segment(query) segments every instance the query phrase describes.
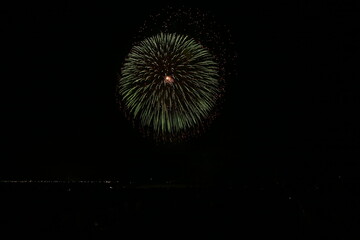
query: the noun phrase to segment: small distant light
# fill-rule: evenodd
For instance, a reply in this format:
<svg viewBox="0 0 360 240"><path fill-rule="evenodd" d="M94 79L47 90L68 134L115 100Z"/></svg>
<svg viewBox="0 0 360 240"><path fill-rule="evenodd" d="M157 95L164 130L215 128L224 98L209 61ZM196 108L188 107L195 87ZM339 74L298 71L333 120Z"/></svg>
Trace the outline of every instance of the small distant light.
<svg viewBox="0 0 360 240"><path fill-rule="evenodd" d="M290 195L288 199L291 200L292 198Z"/></svg>

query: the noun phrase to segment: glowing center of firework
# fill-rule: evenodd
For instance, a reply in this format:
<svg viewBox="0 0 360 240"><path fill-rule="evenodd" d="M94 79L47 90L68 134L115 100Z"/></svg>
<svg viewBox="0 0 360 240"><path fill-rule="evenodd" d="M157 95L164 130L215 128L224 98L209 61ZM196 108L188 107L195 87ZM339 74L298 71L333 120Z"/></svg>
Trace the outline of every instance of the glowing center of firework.
<svg viewBox="0 0 360 240"><path fill-rule="evenodd" d="M170 76L165 76L164 78L164 82L168 84L172 84L174 82L174 78Z"/></svg>

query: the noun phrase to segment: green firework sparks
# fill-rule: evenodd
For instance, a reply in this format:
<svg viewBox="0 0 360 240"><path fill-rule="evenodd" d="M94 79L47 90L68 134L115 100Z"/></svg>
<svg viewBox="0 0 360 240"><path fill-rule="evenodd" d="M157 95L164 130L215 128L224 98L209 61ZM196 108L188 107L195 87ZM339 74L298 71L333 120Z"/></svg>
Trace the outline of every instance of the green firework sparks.
<svg viewBox="0 0 360 240"><path fill-rule="evenodd" d="M147 38L134 46L129 53L121 70L121 75L119 81L119 93L122 104L130 117L141 125L142 129L145 129L150 132L158 139L173 138L199 126L209 117L216 103L219 93L219 82L218 65L215 61L215 59L207 49L190 37L173 33L160 33L160 34Z"/></svg>

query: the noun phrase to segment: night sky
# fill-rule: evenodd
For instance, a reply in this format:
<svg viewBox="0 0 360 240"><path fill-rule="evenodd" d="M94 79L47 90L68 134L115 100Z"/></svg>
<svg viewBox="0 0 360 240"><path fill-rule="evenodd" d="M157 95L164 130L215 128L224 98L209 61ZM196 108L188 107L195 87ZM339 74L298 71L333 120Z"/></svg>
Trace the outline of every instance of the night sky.
<svg viewBox="0 0 360 240"><path fill-rule="evenodd" d="M116 77L139 29L148 15L161 9L167 4L150 1L145 3L134 1L125 4L121 1L91 3L72 1L34 3L31 1L25 4L15 3L1 7L2 23L2 56L4 60L1 86L1 151L0 180L117 180L127 185L131 180L137 184L176 184L214 186L218 189L245 188L251 192L265 189L266 193L276 192L275 197L264 202L297 200L296 207L278 204L281 213L294 210L294 215L305 210L304 224L312 229L337 227L343 231L355 221L358 197L359 161L359 90L354 86L358 78L358 56L356 52L359 27L355 25L356 5L349 2L345 4L285 1L281 3L271 1L244 3L210 1L205 4L184 5L210 12L219 23L227 26L232 35L237 56L235 73L227 80L226 93L220 114L205 133L181 144L157 144L143 137L124 117L116 101ZM340 240L342 235L328 235ZM340 225L345 218L350 224ZM245 201L250 204L253 198L249 197ZM327 227L318 227L325 221Z"/></svg>

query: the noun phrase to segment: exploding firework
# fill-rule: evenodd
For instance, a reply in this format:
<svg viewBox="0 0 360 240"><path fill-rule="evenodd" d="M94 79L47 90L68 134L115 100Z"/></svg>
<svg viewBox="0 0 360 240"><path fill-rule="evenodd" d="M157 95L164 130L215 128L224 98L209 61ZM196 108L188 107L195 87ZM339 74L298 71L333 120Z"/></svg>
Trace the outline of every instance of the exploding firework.
<svg viewBox="0 0 360 240"><path fill-rule="evenodd" d="M160 33L160 34L147 38L133 47L127 57L121 72L121 76L119 80L119 92L121 100L132 119L139 122L142 127L159 139L173 140L199 126L203 120L209 117L216 103L219 93L219 82L218 65L209 51L199 43L187 36L174 33Z"/></svg>
<svg viewBox="0 0 360 240"><path fill-rule="evenodd" d="M121 108L129 119L147 136L153 137L156 141L169 142L177 142L202 132L209 127L211 122L217 115L221 107L225 86L225 78L229 78L231 73L229 65L235 56L229 47L231 43L231 38L226 27L218 24L212 17L199 10L183 9L174 9L170 7L154 15L150 15L141 28L138 36L135 36L135 42L126 58L119 74L118 89L118 97Z"/></svg>

